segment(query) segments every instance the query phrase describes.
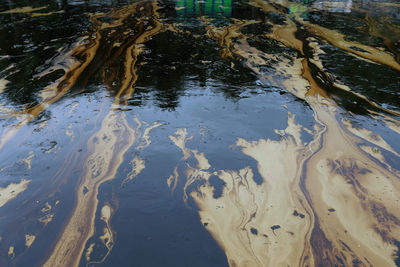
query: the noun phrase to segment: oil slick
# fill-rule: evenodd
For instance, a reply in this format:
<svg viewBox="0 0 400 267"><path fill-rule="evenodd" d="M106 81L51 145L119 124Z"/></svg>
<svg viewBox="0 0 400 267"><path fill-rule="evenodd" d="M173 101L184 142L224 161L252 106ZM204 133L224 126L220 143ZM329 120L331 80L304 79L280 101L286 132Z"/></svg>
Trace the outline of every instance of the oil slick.
<svg viewBox="0 0 400 267"><path fill-rule="evenodd" d="M31 246L35 240L36 236L35 238L35 235L27 234L25 236L25 244L27 248L31 247Z"/></svg>
<svg viewBox="0 0 400 267"><path fill-rule="evenodd" d="M231 51L232 39L242 36L240 30L244 27L258 22L256 21L245 21L234 19L232 23L227 26L222 27L218 27L212 26L210 19L202 18L203 25L207 28L207 33L206 33L208 37L217 40L218 45L222 48L221 51L221 58L234 58Z"/></svg>
<svg viewBox="0 0 400 267"><path fill-rule="evenodd" d="M121 98L128 96L133 93L133 85L137 78L135 65L138 55L143 47L142 44L148 41L152 36L168 29L168 27L164 28L158 20L157 8L159 8L155 2L139 2L124 7L108 14L102 14L92 15L91 19L94 27L94 33L88 37L82 38L75 43L72 49L63 53L56 59L55 66L45 70L37 76L40 77L59 69L63 70L65 74L52 84L42 89L40 93L42 100L40 104L19 112L14 115L18 117L18 122L12 127L4 131L0 139L0 150L7 144L7 142L17 134L20 129L37 117L51 105L63 98L73 87L85 87L89 81L90 77L97 76L97 72L101 72L101 79L109 88L116 87L111 84L117 80L120 84L120 88L124 88L124 90L118 90L116 94L117 104L121 103ZM120 68L115 66L119 61L119 57L125 57L124 69L120 74ZM101 22L103 17L110 17L114 18L112 23ZM110 76L108 67L115 68L115 72ZM139 30L140 34L134 33L133 28ZM133 17L135 18L134 23L128 19ZM120 45L115 47L113 43L120 43ZM151 15L151 20L144 21ZM121 37L120 32L126 32ZM108 55L105 59L102 55ZM100 65L98 61L103 62ZM106 69L99 69L102 67Z"/></svg>
<svg viewBox="0 0 400 267"><path fill-rule="evenodd" d="M33 151L30 151L29 154L29 156L21 161L27 165L27 168L26 168L28 171L31 170L32 166L31 162L32 160L35 156Z"/></svg>
<svg viewBox="0 0 400 267"><path fill-rule="evenodd" d="M102 263L107 258L111 251L113 247L115 242L114 238L114 233L110 225L110 220L113 212L112 208L108 205L107 204L102 207L100 214L100 220L104 222L105 226L103 229L102 235L100 235L98 239L100 240L101 244L105 247L107 251L102 258L98 260L94 260L91 258L92 254L95 249L95 247L96 243L91 243L87 249L85 254L85 258L87 263L87 265L93 266L93 265Z"/></svg>
<svg viewBox="0 0 400 267"><path fill-rule="evenodd" d="M102 207L101 212L101 216L100 218L106 225L103 232L105 233L100 237L100 239L107 248L108 248L110 252L113 245L113 236L112 231L110 225L110 221L112 213L112 210L110 206L108 205L106 205Z"/></svg>
<svg viewBox="0 0 400 267"><path fill-rule="evenodd" d="M203 17L199 19L202 35L197 32L192 37L206 39L219 46L219 56L233 69L240 64L251 71L262 84L291 93L312 109L314 116L313 124L307 128L301 124L289 106L285 105L287 112L286 126L273 131L275 138L264 136L254 140L245 136L235 136L236 141L231 144L243 160L255 164L237 168L217 169L208 157L209 152L196 145L199 140L186 126L166 127L168 131L165 135L182 154L177 165L170 168L171 173L160 173L173 196L182 194L185 204L196 203L201 223L224 251L230 266L315 266L336 265L395 266L400 236L400 172L391 166L391 162L400 162L400 152L394 142L366 127L355 124L337 101L339 92L365 103L365 113L371 118L378 121L393 135L400 134L399 112L385 109L339 81L324 66L322 45L334 47L360 60L400 71L399 58L393 39L380 31L375 20L366 16L370 34L382 38L389 51L348 40L344 34L312 23L295 14L288 14L289 1L268 2L255 0L249 4L265 14L278 13L282 23L276 24L269 20L226 19L222 27L211 18ZM180 24L171 23L161 18L157 2L137 2L106 13L90 14L94 33L76 41L68 51L62 49L50 68L43 70L38 77L47 75L55 70L63 70L63 76L39 92L42 103L13 114L19 118L15 125L7 127L1 137L0 148L4 148L17 132L74 89L84 88L93 80L101 82L114 100L107 108L89 139L84 140L85 152L81 163L75 163L81 170L75 177L75 201L46 256L43 266L76 266L84 264L90 266L103 263L111 253L118 238L118 231L112 227L112 220L118 212L118 205L101 197L101 186L114 180L123 185L139 177L152 164L141 152L152 147L150 132L164 124L158 121L149 124L127 110L128 102L134 93L140 67L150 62L141 61L141 56L147 53L146 43L155 36L168 30L179 36L192 34ZM32 180L22 179L18 183L12 182L0 190L0 208L24 192ZM46 200L38 208L39 214L34 221L47 230L55 218L57 202ZM25 249L34 249L40 237L40 232L23 232ZM244 33L246 27L263 27L262 22L269 27L259 36ZM64 132L73 142L80 138L72 124L63 127ZM32 150L22 161L27 171L32 171L31 161L36 156ZM9 242L4 253L10 260L16 257L14 243ZM37 9L26 7L5 12L39 14ZM274 52L264 43L266 39L274 43L283 53ZM62 149L52 142L43 154ZM206 126L202 126L199 134L203 140L207 140ZM8 80L0 79L0 94L8 85ZM71 104L69 115L74 115L79 102ZM34 130L39 131L48 127L46 120ZM217 190L214 180L221 181L223 189ZM63 187L59 186L48 195L53 196ZM202 59L201 64L206 66L214 62ZM262 179L256 183L256 176Z"/></svg>
<svg viewBox="0 0 400 267"><path fill-rule="evenodd" d="M124 73L121 83L121 87L115 95L115 101L109 112L103 120L99 131L90 138L88 143L89 155L85 164L85 170L80 178L77 193L77 203L70 218L45 266L77 266L83 254L85 245L95 231L94 226L95 216L98 204L98 192L100 185L107 181L114 179L127 151L135 145L143 147L150 144L148 137L149 131L157 126L150 126L151 129L141 129L142 123L135 118L136 128L127 122L126 115L120 107L124 105L134 91L133 86L137 80L136 67L137 57L143 48L143 44L153 36L163 30L158 20L157 8L156 3L138 2L107 15L117 18L112 24L104 23L98 27L103 30L123 25L124 20L140 11L144 17L147 7L147 15L152 15L154 21L152 26L144 27L143 21L134 26L139 27L140 34L133 35L125 45L118 47L126 49L124 67ZM86 65L81 65L82 70L78 71L78 75L85 70ZM140 141L144 135L144 145ZM103 244L107 238L111 237L103 237ZM110 251L109 244L105 244ZM107 233L111 233L110 228Z"/></svg>
<svg viewBox="0 0 400 267"><path fill-rule="evenodd" d="M7 85L9 82L8 80L2 78L1 80L0 78L0 93L2 93L5 89Z"/></svg>
<svg viewBox="0 0 400 267"><path fill-rule="evenodd" d="M139 156L135 156L130 163L130 164L132 167L131 171L128 173L127 177L122 183L123 185L132 180L140 174L145 168L145 161L141 158Z"/></svg>
<svg viewBox="0 0 400 267"><path fill-rule="evenodd" d="M330 121L329 126L315 125L313 132L314 140L306 145L301 140L301 126L295 123L294 116L289 113L287 129L283 131L277 131L281 137L280 141L265 140L249 141L239 138L236 144L244 154L255 159L258 165L257 170L248 167L238 170L210 171L211 167L200 162L207 162L204 157L193 166L186 163L186 182L184 190L197 181L204 182L195 190L185 193L184 201L189 194L200 208L199 212L202 223L224 250L231 266L315 265L334 262L349 265L356 261L374 265L395 266L393 259L397 248L392 243L400 234L400 221L396 214L400 194L398 174L389 171L373 161L356 144L361 140L340 128L337 121ZM215 187L209 182L212 175L218 176L225 184L221 196L214 197ZM253 177L255 171L259 172L264 181L261 185L256 183ZM186 139L181 137L181 142L176 142L183 151L192 151L182 142ZM332 118L326 112L319 113L325 123ZM292 216L299 213L304 216Z"/></svg>
<svg viewBox="0 0 400 267"><path fill-rule="evenodd" d="M352 134L361 138L371 143L392 153L398 157L400 157L400 155L380 136L372 131L365 128L358 128L353 125L352 124L349 120L343 119L342 122L346 129L352 133Z"/></svg>
<svg viewBox="0 0 400 267"><path fill-rule="evenodd" d="M183 158L182 156L181 161L185 161L191 156L192 152L190 149L186 148L186 143L193 138L193 136L187 137L187 129L185 128L179 128L174 134L169 136L169 139L179 148L180 148L183 153ZM177 186L179 178L178 169L178 165L174 170L173 174L170 175L167 180L167 184L170 189L171 187L171 190L172 194L175 190ZM187 199L186 191L184 200L186 201Z"/></svg>
<svg viewBox="0 0 400 267"><path fill-rule="evenodd" d="M27 6L25 7L17 8L8 10L1 12L0 13L3 14L21 13L31 13L33 12L42 10L47 8L46 6L38 7L35 8L31 6Z"/></svg>
<svg viewBox="0 0 400 267"><path fill-rule="evenodd" d="M299 248L300 244L305 245L307 236L311 227L311 220L308 216L302 219L293 217L293 211L297 210L302 214L309 212L303 206L301 190L297 183L302 171L302 164L312 151L318 148L313 142L306 147L301 140L300 131L302 127L295 123L294 114L289 114L288 124L287 128L279 133L282 137L282 141L262 140L254 142L248 142L242 138L238 139L236 145L242 148L243 153L252 157L258 162L258 170L263 178L263 184L257 184L254 179L254 171L250 166L239 170L225 170L213 171L208 161L204 155L192 150L181 144L180 147L191 151L197 164L193 166L188 164L185 172L187 180L183 190L188 190L190 184L200 181L204 182L195 191L185 192L185 196L189 195L194 199L200 210L199 212L202 223L224 250L231 266L268 266L292 264L300 261L304 249ZM214 197L214 188L210 181L211 176L216 176L224 182L222 194L218 198ZM181 143L185 140L181 138ZM285 165L280 164L285 161Z"/></svg>
<svg viewBox="0 0 400 267"><path fill-rule="evenodd" d="M0 208L6 204L6 203L15 198L20 194L25 191L28 187L28 184L32 181L30 180L23 179L18 183L10 183L7 187L3 188L0 187Z"/></svg>
<svg viewBox="0 0 400 267"><path fill-rule="evenodd" d="M248 167L238 170L208 171L210 165L203 168L186 164L184 194L184 202L190 195L195 201L203 224L224 250L231 266L316 266L330 264L351 265L355 262L365 265L382 266L395 266L394 258L398 248L394 243L400 236L400 221L397 208L400 200L399 173L378 163L373 159L385 160L378 154L373 158L364 144L365 140L381 149L391 152L399 159L399 154L378 135L366 129L356 129L347 120L337 121L339 107L329 96L311 70L311 64L318 67L318 73L324 73L323 65L318 56L318 43L311 42L313 35L322 38L333 45L358 57L399 70L399 66L391 54L359 43L345 41L343 34L297 19L309 33L309 39L298 39L296 35L298 28L292 21L286 20L285 24L274 26L272 32L265 35L299 52L303 59L280 57L264 53L249 45L247 36L237 33L235 43L228 42L233 53L245 59L244 64L256 73L262 81L272 83L307 101L314 111L316 122L312 133L313 141L305 145L301 140L301 126L294 123L294 117L290 112L286 131L275 131L282 136L281 141L262 140L251 142L239 137L236 145L242 148L242 152L256 160L263 182L260 186L254 182L253 176L255 171ZM194 151L186 147L187 131L181 128L170 138L183 152L182 162L194 155ZM276 12L284 14L285 6L281 8L262 1L254 1L253 5L267 12ZM214 174L225 183L221 197L214 198L214 188L209 181ZM175 191L179 164L166 182ZM261 70L260 66L267 65L269 61L281 62L273 65L272 75ZM197 181L204 181L196 190L187 193L189 185ZM331 81L331 85L338 90L345 90L351 93L351 89ZM373 102L369 104L391 114L398 114L378 107ZM303 215L302 220L293 215L293 210ZM209 23L208 32L222 32L217 29L212 31ZM221 47L226 50L226 44L220 40ZM304 49L313 57L307 59ZM212 39L216 34L208 34ZM364 99L361 95L354 93L358 97Z"/></svg>
<svg viewBox="0 0 400 267"><path fill-rule="evenodd" d="M13 259L15 257L14 246L10 246L8 250L8 255L10 259Z"/></svg>

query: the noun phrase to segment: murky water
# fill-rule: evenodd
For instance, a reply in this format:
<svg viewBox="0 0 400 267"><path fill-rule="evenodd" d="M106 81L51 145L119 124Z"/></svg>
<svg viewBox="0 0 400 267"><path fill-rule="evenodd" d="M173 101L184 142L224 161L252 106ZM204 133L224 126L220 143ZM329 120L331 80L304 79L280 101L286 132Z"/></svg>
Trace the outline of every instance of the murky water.
<svg viewBox="0 0 400 267"><path fill-rule="evenodd" d="M261 1L212 0L142 1L0 1L0 266L361 266L400 266L400 1Z"/></svg>

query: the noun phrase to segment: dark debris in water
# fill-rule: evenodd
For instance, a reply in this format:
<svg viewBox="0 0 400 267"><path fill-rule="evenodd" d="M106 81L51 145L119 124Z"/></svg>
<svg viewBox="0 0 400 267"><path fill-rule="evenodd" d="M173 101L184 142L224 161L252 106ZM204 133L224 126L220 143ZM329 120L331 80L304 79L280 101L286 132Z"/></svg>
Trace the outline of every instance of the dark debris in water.
<svg viewBox="0 0 400 267"><path fill-rule="evenodd" d="M258 235L258 230L257 229L252 227L250 230L252 234L257 235Z"/></svg>
<svg viewBox="0 0 400 267"><path fill-rule="evenodd" d="M282 227L279 225L274 225L270 227L274 234L275 235L276 235L275 230L279 229Z"/></svg>
<svg viewBox="0 0 400 267"><path fill-rule="evenodd" d="M296 210L294 210L293 215L294 216L298 216L303 219L305 216L304 214L300 213Z"/></svg>

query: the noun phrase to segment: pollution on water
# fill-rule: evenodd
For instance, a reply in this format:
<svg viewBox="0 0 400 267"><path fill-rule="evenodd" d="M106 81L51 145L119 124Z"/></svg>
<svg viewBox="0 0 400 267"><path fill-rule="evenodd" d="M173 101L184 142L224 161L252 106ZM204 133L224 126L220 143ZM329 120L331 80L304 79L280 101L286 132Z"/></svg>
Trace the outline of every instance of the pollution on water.
<svg viewBox="0 0 400 267"><path fill-rule="evenodd" d="M400 266L400 2L396 0L153 0L81 0L0 0L0 266L322 266Z"/></svg>

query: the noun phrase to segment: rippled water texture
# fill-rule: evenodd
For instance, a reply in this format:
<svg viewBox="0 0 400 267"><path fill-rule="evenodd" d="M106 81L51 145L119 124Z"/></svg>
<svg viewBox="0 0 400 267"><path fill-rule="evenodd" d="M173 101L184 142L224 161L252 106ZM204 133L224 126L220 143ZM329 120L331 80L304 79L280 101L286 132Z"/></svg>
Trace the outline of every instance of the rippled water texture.
<svg viewBox="0 0 400 267"><path fill-rule="evenodd" d="M154 1L0 1L0 266L368 266L400 266L400 2L358 0L328 1L198 0Z"/></svg>

